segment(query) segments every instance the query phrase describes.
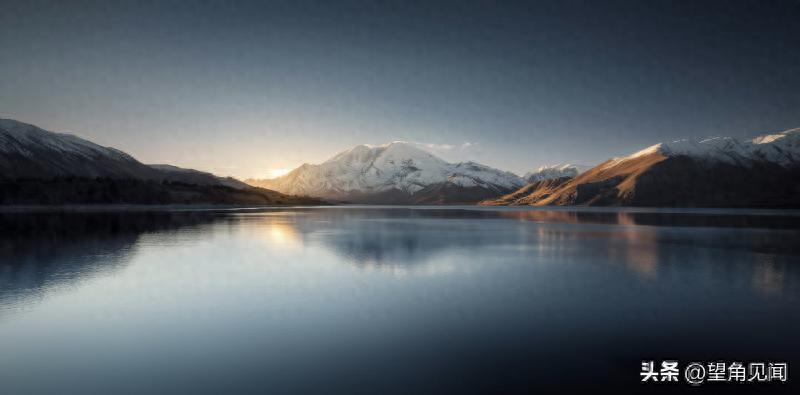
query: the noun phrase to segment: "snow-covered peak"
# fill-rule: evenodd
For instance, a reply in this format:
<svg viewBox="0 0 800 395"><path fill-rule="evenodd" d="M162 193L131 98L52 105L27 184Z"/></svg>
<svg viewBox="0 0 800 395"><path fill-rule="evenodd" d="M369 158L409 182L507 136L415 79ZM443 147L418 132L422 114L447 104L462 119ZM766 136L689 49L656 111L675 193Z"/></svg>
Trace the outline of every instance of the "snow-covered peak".
<svg viewBox="0 0 800 395"><path fill-rule="evenodd" d="M741 140L731 137L716 137L701 139L683 139L670 142L660 143L646 148L627 157L614 159L615 164L619 161L656 153L669 157L678 156L687 156L706 161L719 161L732 164L746 165L754 161L761 161L772 162L784 166L796 165L800 164L800 127L782 132L760 136L747 140Z"/></svg>
<svg viewBox="0 0 800 395"><path fill-rule="evenodd" d="M800 165L800 128L796 128L779 133L761 136L755 138L749 142L751 148L750 152L753 157L761 160L779 163L784 166L796 165Z"/></svg>
<svg viewBox="0 0 800 395"><path fill-rule="evenodd" d="M526 173L523 177L528 183L532 183L545 180L566 177L575 177L589 168L589 166L576 165L570 164L564 164L562 165L557 165L541 166L535 171Z"/></svg>
<svg viewBox="0 0 800 395"><path fill-rule="evenodd" d="M375 157L374 148L367 145L358 145L350 149L344 151L338 154L326 161L327 162L363 162L369 160L370 157Z"/></svg>
<svg viewBox="0 0 800 395"><path fill-rule="evenodd" d="M796 144L798 139L800 139L800 128L795 128L793 129L787 130L779 133L764 135L755 138L751 140L754 144L766 144L778 142L783 142L794 141Z"/></svg>
<svg viewBox="0 0 800 395"><path fill-rule="evenodd" d="M320 196L353 193L372 193L398 190L412 195L430 185L440 183L449 183L463 187L508 188L517 188L525 184L521 178L511 173L505 172L472 162L451 164L411 143L395 141L380 146L360 145L339 153L330 159L318 165L304 165L281 177L265 181L266 186L287 193Z"/></svg>
<svg viewBox="0 0 800 395"><path fill-rule="evenodd" d="M324 163L334 162L350 164L365 163L369 163L374 161L381 157L391 159L401 158L406 159L416 159L421 161L436 160L442 161L430 153L422 149L411 143L400 141L394 141L386 144L376 146L364 144L359 145L339 153Z"/></svg>

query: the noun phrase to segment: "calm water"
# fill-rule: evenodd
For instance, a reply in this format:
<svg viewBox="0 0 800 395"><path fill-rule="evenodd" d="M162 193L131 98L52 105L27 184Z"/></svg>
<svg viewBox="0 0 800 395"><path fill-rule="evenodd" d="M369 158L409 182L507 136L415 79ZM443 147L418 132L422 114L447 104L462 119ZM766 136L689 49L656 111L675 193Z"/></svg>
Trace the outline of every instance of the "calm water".
<svg viewBox="0 0 800 395"><path fill-rule="evenodd" d="M640 360L784 360L790 362L789 375L800 366L800 214L794 212L738 211L529 210L523 209L330 207L326 208L205 212L82 212L0 214L0 393L202 393L265 392L362 393L523 392L559 384L639 386Z"/></svg>

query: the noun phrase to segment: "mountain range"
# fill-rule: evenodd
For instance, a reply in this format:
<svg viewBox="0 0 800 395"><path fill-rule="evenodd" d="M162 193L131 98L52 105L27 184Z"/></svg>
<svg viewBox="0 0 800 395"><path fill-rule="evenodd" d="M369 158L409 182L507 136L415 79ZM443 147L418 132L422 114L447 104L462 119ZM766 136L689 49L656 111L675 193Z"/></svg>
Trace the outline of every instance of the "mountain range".
<svg viewBox="0 0 800 395"><path fill-rule="evenodd" d="M508 193L525 185L525 181L515 174L472 162L449 163L410 143L398 141L378 146L360 145L340 153L320 164L305 164L278 178L265 180L245 180L249 184L276 190L287 194L304 195L332 200L359 203L400 204L438 204L471 203Z"/></svg>
<svg viewBox="0 0 800 395"><path fill-rule="evenodd" d="M681 140L653 145L627 156L610 159L594 167L571 165L545 166L521 176L473 162L450 163L410 143L398 141L378 146L359 145L338 154L321 164L305 164L278 178L240 180L165 164L144 164L125 152L93 143L70 134L50 132L35 126L9 119L0 119L0 204L138 203L155 204L318 204L324 201L375 204L461 204L504 205L592 205L690 207L799 207L800 200L800 128L744 140L728 137Z"/></svg>
<svg viewBox="0 0 800 395"><path fill-rule="evenodd" d="M718 137L706 139L682 140L654 145L625 157L610 159L579 175L536 181L515 192L496 198L483 201L482 205L581 205L734 207L795 207L800 205L800 128L744 140L727 137Z"/></svg>
<svg viewBox="0 0 800 395"><path fill-rule="evenodd" d="M50 132L32 125L9 119L0 119L0 203L11 204L113 203L152 203L167 204L171 203L248 204L295 204L318 201L288 196L274 191L254 187L229 177L218 177L209 173L167 165L149 165L141 163L130 155L114 148L102 146L70 134Z"/></svg>

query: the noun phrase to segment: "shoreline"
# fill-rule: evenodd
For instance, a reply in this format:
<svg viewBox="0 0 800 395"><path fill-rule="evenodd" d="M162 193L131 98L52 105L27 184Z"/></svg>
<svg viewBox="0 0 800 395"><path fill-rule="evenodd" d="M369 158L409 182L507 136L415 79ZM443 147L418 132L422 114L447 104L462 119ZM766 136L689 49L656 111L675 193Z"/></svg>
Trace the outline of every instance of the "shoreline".
<svg viewBox="0 0 800 395"><path fill-rule="evenodd" d="M518 211L540 211L598 213L621 213L688 214L721 215L777 215L800 216L800 209L795 208L733 207L728 208L716 207L648 207L626 206L516 206L454 205L385 205L349 204L280 205L201 204L68 204L66 205L0 205L0 213L24 213L61 212L151 212L224 211L249 211L283 209L320 209L329 208L352 209L399 209L435 210Z"/></svg>
<svg viewBox="0 0 800 395"><path fill-rule="evenodd" d="M213 211L246 210L272 209L289 208L318 207L322 205L244 205L222 204L217 205L213 204L155 204L151 205L145 204L68 204L66 205L0 205L0 213L56 212L137 212L160 211Z"/></svg>

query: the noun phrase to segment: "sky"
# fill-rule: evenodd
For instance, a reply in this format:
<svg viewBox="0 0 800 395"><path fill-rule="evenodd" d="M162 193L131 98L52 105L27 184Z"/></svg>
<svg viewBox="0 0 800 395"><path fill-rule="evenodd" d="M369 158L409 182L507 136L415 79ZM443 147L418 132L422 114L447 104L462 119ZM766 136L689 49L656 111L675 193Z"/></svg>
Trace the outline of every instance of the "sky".
<svg viewBox="0 0 800 395"><path fill-rule="evenodd" d="M351 146L400 140L419 143L449 161L472 160L520 174L543 165L565 163L592 165L662 141L720 135L746 137L800 126L800 1L499 1L286 1L0 1L0 117L15 119L55 131L67 132L128 152L144 163L167 163L243 178L265 178L306 163L318 163Z"/></svg>

